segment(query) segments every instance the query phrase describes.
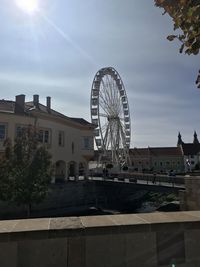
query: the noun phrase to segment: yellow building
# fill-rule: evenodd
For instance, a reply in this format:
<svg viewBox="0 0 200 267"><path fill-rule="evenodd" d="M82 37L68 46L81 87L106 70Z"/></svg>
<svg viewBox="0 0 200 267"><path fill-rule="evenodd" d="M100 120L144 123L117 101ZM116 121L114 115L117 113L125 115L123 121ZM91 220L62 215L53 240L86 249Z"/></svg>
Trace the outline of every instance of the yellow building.
<svg viewBox="0 0 200 267"><path fill-rule="evenodd" d="M67 179L72 176L77 178L80 175L88 176L88 162L93 156L94 151L93 140L94 125L81 118L71 118L64 115L51 109L51 98L47 97L46 105L40 104L39 101L39 95L33 95L33 101L29 102L25 102L25 95L17 95L15 101L0 100L0 152L4 152L4 142L8 137L13 142L16 137L24 127L33 126L36 128L39 133L39 141L45 145L52 156L52 162L55 169L55 179L59 180L62 179Z"/></svg>

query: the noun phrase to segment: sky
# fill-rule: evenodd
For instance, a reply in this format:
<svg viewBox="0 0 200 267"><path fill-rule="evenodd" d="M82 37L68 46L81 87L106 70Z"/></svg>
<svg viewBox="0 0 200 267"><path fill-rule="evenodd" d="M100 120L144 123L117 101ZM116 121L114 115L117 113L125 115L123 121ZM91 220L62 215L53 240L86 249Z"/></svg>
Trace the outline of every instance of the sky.
<svg viewBox="0 0 200 267"><path fill-rule="evenodd" d="M100 1L94 0L38 0L39 7L37 12L30 14L25 12L16 5L16 0L1 0L0 15L0 99L15 100L15 96L19 94L25 94L27 102L31 100L34 94L39 94L41 103L46 104L46 96L52 96L52 108L71 117L83 117L90 122L90 97L92 82L97 71L104 67L114 67L119 73L124 83L129 103L131 118L131 147L176 146L178 132L181 131L183 142L192 142L194 130L200 135L200 121L199 117L200 101L200 91L194 86L200 64L200 56L189 56L178 52L180 44L176 41L172 42L166 41L166 36L173 33L173 26L171 18L167 15L162 15L162 10L154 6L153 0L104 0Z"/></svg>

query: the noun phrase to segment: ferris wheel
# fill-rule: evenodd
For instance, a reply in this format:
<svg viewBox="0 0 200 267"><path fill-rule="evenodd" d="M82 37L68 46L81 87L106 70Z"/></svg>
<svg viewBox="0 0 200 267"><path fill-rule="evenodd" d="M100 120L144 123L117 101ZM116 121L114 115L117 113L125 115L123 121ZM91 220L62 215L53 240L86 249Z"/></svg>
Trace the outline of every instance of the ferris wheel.
<svg viewBox="0 0 200 267"><path fill-rule="evenodd" d="M91 117L92 123L96 125L95 134L95 138L96 146L99 152L100 157L100 161L106 161L119 166L128 165L129 161L129 151L131 135L131 128L130 115L127 95L126 94L125 88L118 72L114 68L110 67L106 67L99 70L96 74L92 84L90 108L91 106Z"/></svg>

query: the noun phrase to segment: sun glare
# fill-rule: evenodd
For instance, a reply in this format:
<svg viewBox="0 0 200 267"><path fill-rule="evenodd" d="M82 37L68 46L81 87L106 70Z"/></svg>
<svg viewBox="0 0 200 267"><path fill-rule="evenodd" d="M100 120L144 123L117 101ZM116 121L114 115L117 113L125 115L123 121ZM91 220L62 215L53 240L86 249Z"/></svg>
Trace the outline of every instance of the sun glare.
<svg viewBox="0 0 200 267"><path fill-rule="evenodd" d="M38 0L15 0L18 7L24 11L25 12L31 14L36 13L34 12L38 11Z"/></svg>

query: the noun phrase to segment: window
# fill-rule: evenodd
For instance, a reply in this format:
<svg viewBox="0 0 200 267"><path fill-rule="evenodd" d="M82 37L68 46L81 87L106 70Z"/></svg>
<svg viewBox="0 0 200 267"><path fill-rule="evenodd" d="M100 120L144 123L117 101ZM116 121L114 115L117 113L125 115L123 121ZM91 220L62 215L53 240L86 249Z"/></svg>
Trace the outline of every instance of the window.
<svg viewBox="0 0 200 267"><path fill-rule="evenodd" d="M6 125L4 124L0 124L0 141L1 141L5 140L6 136Z"/></svg>
<svg viewBox="0 0 200 267"><path fill-rule="evenodd" d="M58 138L58 145L63 147L64 145L64 132L63 131L59 131Z"/></svg>
<svg viewBox="0 0 200 267"><path fill-rule="evenodd" d="M16 136L17 138L21 137L24 132L25 134L25 132L27 128L27 126L23 125L18 125L16 128Z"/></svg>
<svg viewBox="0 0 200 267"><path fill-rule="evenodd" d="M88 137L84 137L84 147L85 149L89 149L90 147L90 142L88 141L90 141Z"/></svg>
<svg viewBox="0 0 200 267"><path fill-rule="evenodd" d="M91 137L87 136L85 137L83 137L83 149L88 150L89 150L93 149L92 144Z"/></svg>
<svg viewBox="0 0 200 267"><path fill-rule="evenodd" d="M160 166L162 166L162 162L160 162Z"/></svg>
<svg viewBox="0 0 200 267"><path fill-rule="evenodd" d="M31 129L33 129L33 125L32 127L29 123L29 125L17 124L16 127L16 138L22 137L22 135L28 134Z"/></svg>
<svg viewBox="0 0 200 267"><path fill-rule="evenodd" d="M50 134L49 130L39 130L38 141L42 143L49 144L50 142Z"/></svg>

